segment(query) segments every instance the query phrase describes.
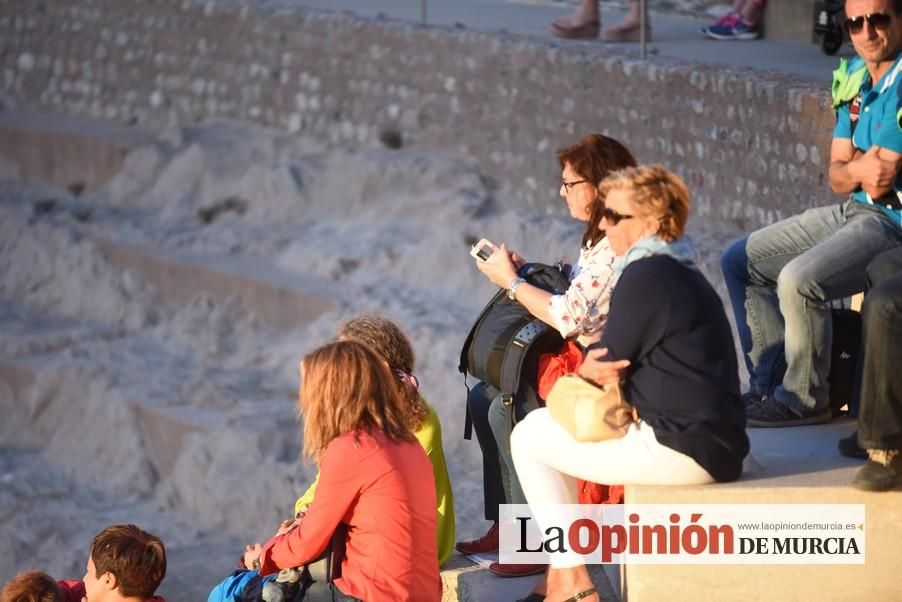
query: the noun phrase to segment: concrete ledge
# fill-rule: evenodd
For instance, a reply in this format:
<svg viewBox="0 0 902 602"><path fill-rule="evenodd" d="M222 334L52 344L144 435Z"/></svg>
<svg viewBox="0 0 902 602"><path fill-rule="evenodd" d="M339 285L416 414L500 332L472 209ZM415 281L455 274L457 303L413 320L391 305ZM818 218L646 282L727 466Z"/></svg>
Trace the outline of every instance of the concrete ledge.
<svg viewBox="0 0 902 602"><path fill-rule="evenodd" d="M235 296L266 325L276 328L295 327L313 320L335 306L328 299L333 288L330 284L319 280L301 279L276 268L261 268L264 263L245 258L224 258L176 256L162 252L111 241L100 241L99 245L102 253L112 265L134 272L138 277L158 290L166 301L179 304L187 302L199 292L204 291L221 298Z"/></svg>
<svg viewBox="0 0 902 602"><path fill-rule="evenodd" d="M145 132L134 128L127 128L107 122L67 119L52 115L9 113L0 112L0 157L17 164L28 181L48 183L59 187L89 191L99 188L121 169L126 155L132 147L150 140L150 136Z"/></svg>
<svg viewBox="0 0 902 602"><path fill-rule="evenodd" d="M863 503L866 507L866 565L739 565L707 566L629 565L624 570L623 597L631 602L666 600L674 601L707 599L739 601L784 600L802 601L819 600L866 600L876 602L898 600L898 559L902 554L902 492L866 493L850 488L849 483L862 462L842 457L837 450L837 440L855 429L855 423L847 419L821 426L771 429L749 429L753 454L762 466L734 483L679 488L632 486L626 487L626 502L633 503L679 504L704 503L790 503L807 504L830 503Z"/></svg>

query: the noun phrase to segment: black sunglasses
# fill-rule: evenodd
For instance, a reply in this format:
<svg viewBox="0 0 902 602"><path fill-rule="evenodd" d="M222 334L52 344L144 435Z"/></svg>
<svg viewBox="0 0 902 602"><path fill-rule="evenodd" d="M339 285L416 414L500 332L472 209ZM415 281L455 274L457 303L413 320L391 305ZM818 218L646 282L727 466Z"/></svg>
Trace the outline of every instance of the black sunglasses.
<svg viewBox="0 0 902 602"><path fill-rule="evenodd" d="M869 24L876 30L884 31L888 28L892 20L892 15L885 13L874 13L865 15L847 18L843 24L848 33L853 34L857 34L861 32L864 26L865 20Z"/></svg>
<svg viewBox="0 0 902 602"><path fill-rule="evenodd" d="M609 224L613 225L617 225L621 221L627 219L631 219L636 217L632 215L628 215L620 214L615 211L611 209L606 207L601 212L601 217L605 219Z"/></svg>

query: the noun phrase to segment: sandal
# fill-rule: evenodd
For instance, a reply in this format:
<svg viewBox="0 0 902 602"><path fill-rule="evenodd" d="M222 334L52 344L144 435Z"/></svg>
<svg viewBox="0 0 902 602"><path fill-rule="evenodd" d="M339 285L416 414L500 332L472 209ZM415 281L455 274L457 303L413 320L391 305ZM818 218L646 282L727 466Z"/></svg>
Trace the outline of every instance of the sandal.
<svg viewBox="0 0 902 602"><path fill-rule="evenodd" d="M637 24L624 27L620 26L613 26L602 31L601 36L602 40L606 42L640 42L640 28ZM645 37L646 41L651 41L651 27L646 24L645 33Z"/></svg>
<svg viewBox="0 0 902 602"><path fill-rule="evenodd" d="M571 39L594 39L598 37L600 29L600 23L596 20L577 25L570 25L564 22L556 21L551 23L550 28L552 35L562 38Z"/></svg>
<svg viewBox="0 0 902 602"><path fill-rule="evenodd" d="M563 602L577 602L582 599L592 595L598 593L596 587L592 587L588 589L578 593L562 601Z"/></svg>

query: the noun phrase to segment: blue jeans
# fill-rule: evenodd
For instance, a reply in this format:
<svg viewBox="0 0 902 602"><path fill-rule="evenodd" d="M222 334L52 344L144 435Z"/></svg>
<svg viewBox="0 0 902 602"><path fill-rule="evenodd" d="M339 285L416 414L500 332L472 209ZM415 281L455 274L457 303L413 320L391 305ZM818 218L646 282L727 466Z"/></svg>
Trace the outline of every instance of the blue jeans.
<svg viewBox="0 0 902 602"><path fill-rule="evenodd" d="M829 301L846 297L866 289L866 266L879 253L902 245L902 229L878 208L850 200L840 205L812 209L757 231L733 243L722 256L721 265L750 379L749 392L761 395L773 394L776 400L799 412L820 411L828 406L828 378L832 337ZM786 371L781 384L775 387L774 375L785 355Z"/></svg>
<svg viewBox="0 0 902 602"><path fill-rule="evenodd" d="M499 393L492 402L488 414L488 420L494 435L501 461L501 477L506 499L511 504L526 504L527 502L514 466L511 449L512 413L516 412L517 421L522 420L526 413L524 409L511 405L504 404Z"/></svg>

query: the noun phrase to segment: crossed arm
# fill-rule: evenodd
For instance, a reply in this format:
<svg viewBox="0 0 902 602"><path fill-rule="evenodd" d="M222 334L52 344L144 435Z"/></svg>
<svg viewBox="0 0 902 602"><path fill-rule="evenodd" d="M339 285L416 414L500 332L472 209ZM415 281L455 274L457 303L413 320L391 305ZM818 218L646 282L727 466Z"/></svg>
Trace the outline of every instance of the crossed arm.
<svg viewBox="0 0 902 602"><path fill-rule="evenodd" d="M860 188L870 195L872 199L876 199L892 191L895 178L902 164L902 154L874 145L864 153L854 147L850 138L833 138L831 146L830 164L828 174L832 190L839 194L851 193Z"/></svg>

